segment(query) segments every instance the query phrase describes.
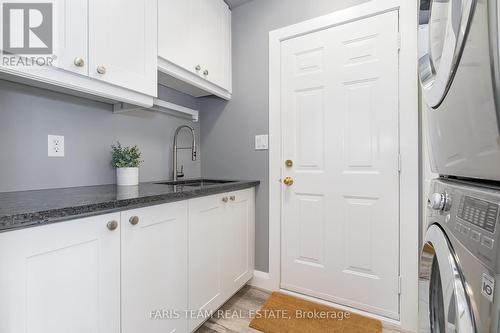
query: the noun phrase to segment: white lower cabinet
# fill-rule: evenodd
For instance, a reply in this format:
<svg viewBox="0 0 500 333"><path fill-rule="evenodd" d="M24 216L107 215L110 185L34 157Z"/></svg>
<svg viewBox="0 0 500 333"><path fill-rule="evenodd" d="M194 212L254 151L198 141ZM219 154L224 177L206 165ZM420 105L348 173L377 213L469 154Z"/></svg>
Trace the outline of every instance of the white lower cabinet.
<svg viewBox="0 0 500 333"><path fill-rule="evenodd" d="M252 277L254 264L254 236L255 192L253 188L230 193L226 193L110 214L8 232L0 233L0 332L5 333L129 333L192 332L208 318L202 315L216 310Z"/></svg>
<svg viewBox="0 0 500 333"><path fill-rule="evenodd" d="M16 231L0 233L0 333L67 333L120 333L120 228L119 221L120 215L117 213Z"/></svg>
<svg viewBox="0 0 500 333"><path fill-rule="evenodd" d="M254 259L254 234L255 194L253 188L240 191L215 195L189 200L189 285L189 300L188 305L191 315L189 322L189 330L193 331L209 318L210 314L215 311L248 281L253 275Z"/></svg>
<svg viewBox="0 0 500 333"><path fill-rule="evenodd" d="M255 219L255 194L253 189L234 192L228 195L229 201L225 208L225 215L222 220L223 244L222 258L223 268L223 282L225 293L225 299L229 298L253 277L254 263L254 245L255 241L254 237Z"/></svg>
<svg viewBox="0 0 500 333"><path fill-rule="evenodd" d="M223 226L224 206L222 200L224 194L210 196L189 200L189 281L188 285L189 291L189 300L188 304L190 312L189 330L192 331L211 316L204 315L215 310L223 304L224 300L222 281L222 271L223 233L222 235Z"/></svg>
<svg viewBox="0 0 500 333"><path fill-rule="evenodd" d="M187 322L185 315L187 304L187 201L182 201L122 212L121 216L122 226L121 248L122 320L122 333L135 333L139 332L158 333L173 332L182 333L187 331Z"/></svg>

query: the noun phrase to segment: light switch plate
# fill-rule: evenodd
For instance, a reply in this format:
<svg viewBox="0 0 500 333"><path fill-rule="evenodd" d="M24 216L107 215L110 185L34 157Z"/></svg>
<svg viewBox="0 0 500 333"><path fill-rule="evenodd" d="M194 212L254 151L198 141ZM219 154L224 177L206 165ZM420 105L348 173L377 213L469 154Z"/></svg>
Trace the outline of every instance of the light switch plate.
<svg viewBox="0 0 500 333"><path fill-rule="evenodd" d="M51 157L64 157L65 155L64 142L64 136L50 135L48 135L48 156Z"/></svg>
<svg viewBox="0 0 500 333"><path fill-rule="evenodd" d="M265 135L256 135L255 138L255 150L267 150L269 145L268 142L268 136L267 134Z"/></svg>

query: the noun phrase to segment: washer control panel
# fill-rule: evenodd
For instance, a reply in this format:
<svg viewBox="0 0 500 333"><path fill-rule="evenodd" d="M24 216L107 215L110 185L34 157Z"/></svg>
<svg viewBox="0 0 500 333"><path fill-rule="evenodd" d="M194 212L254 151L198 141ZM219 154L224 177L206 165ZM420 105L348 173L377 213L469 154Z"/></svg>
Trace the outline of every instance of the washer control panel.
<svg viewBox="0 0 500 333"><path fill-rule="evenodd" d="M457 216L461 219L474 225L493 234L495 233L495 229L497 221L498 211L498 205L489 202L484 200L479 199L469 196L462 196L458 209Z"/></svg>
<svg viewBox="0 0 500 333"><path fill-rule="evenodd" d="M432 183L429 199L428 220L441 226L449 238L453 246L463 246L486 266L500 274L500 229L500 225L497 229L497 223L500 219L500 186L494 187L479 186L475 183L456 180L436 179Z"/></svg>

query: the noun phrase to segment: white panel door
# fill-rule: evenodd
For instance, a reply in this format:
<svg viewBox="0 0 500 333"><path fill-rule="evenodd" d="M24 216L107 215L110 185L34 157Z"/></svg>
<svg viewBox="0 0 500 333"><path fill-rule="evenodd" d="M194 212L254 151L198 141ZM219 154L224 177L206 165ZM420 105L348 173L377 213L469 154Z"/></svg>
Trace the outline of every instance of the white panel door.
<svg viewBox="0 0 500 333"><path fill-rule="evenodd" d="M189 331L192 331L209 317L204 315L209 311L214 311L221 306L224 301L224 295L222 287L223 274L221 265L223 264L221 261L223 247L223 231L224 205L222 198L228 196L223 194L216 195L189 200L188 205L189 205L188 242L189 246L188 255L188 273L189 279L188 286L189 294L188 309L193 312L192 320L189 321Z"/></svg>
<svg viewBox="0 0 500 333"><path fill-rule="evenodd" d="M152 96L157 96L157 0L89 0L89 76L122 87Z"/></svg>
<svg viewBox="0 0 500 333"><path fill-rule="evenodd" d="M116 230L109 230L106 223L119 220L120 215L112 214L59 223L17 231L0 233L0 332L47 333L120 333L120 230L118 222Z"/></svg>
<svg viewBox="0 0 500 333"><path fill-rule="evenodd" d="M224 237L222 242L223 246L223 264L225 297L229 298L244 285L253 276L254 262L254 225L255 203L255 193L253 188L251 189L234 192L228 195L229 201L225 208L222 230Z"/></svg>
<svg viewBox="0 0 500 333"><path fill-rule="evenodd" d="M398 12L390 12L285 41L282 45L282 102L283 160L293 160L293 167L283 166L283 177L292 177L295 182L292 186L283 185L282 246L282 287L393 318L398 319L399 232L398 109Z"/></svg>
<svg viewBox="0 0 500 333"><path fill-rule="evenodd" d="M122 333L146 332L150 333L187 332L187 320L185 316L188 294L187 285L187 201L178 202L154 206L128 211L122 213L122 260ZM163 311L178 311L162 318ZM174 317L180 315L179 319Z"/></svg>

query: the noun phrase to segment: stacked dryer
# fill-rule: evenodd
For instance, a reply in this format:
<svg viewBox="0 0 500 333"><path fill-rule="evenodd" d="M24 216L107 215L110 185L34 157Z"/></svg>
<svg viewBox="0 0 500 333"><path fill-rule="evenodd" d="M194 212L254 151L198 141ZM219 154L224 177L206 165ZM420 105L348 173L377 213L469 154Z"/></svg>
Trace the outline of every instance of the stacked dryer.
<svg viewBox="0 0 500 333"><path fill-rule="evenodd" d="M432 182L429 197L427 218L428 224L422 247L420 260L419 303L420 332L499 332L500 290L500 259L499 254L500 232L498 224L500 197L500 76L499 57L499 11L498 0L421 0L419 6L419 66L421 89L426 105L427 120L426 124L432 169L441 176Z"/></svg>

